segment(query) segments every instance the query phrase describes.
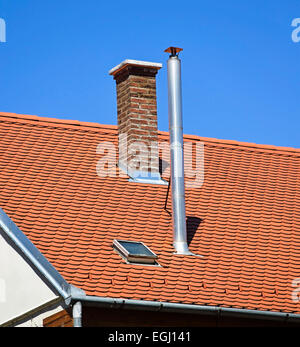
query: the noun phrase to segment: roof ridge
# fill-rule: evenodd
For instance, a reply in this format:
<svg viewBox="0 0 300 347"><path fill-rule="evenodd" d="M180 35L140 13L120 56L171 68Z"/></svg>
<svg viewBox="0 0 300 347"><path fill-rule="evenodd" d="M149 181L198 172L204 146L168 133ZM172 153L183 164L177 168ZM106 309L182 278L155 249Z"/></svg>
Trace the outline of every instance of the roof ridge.
<svg viewBox="0 0 300 347"><path fill-rule="evenodd" d="M300 155L300 148L288 147L272 145L263 144L259 144L234 140L218 139L214 138L210 138L197 135L192 135L184 134L184 140L189 140L187 139L201 141L218 144L218 145L233 146L243 147L247 148L251 148L260 149L264 151L270 151L274 150L285 154L290 153L299 153ZM159 131L160 136L169 136L169 133L165 131Z"/></svg>
<svg viewBox="0 0 300 347"><path fill-rule="evenodd" d="M264 144L259 144L234 140L231 140L211 138L197 136L193 136L194 139L202 140L202 141L214 143L219 144L235 146L250 148L260 149L263 150L272 151L274 150L279 152L292 153L299 153L300 155L300 150L299 148L289 147L280 146Z"/></svg>
<svg viewBox="0 0 300 347"><path fill-rule="evenodd" d="M52 117L45 117L41 116L20 114L5 112L0 112L0 117L2 116L12 118L27 120L31 121L35 121L43 123L47 123L62 124L74 126L92 127L97 128L103 128L111 130L117 130L117 125L109 125L92 122L86 122L82 121L74 120L61 119Z"/></svg>
<svg viewBox="0 0 300 347"><path fill-rule="evenodd" d="M60 119L52 117L45 117L41 116L20 114L14 113L4 112L0 112L0 116L5 117L14 118L20 120L35 121L44 124L48 123L76 127L80 126L84 128L97 128L103 129L114 132L118 129L118 125L111 125L103 124L92 122L87 122L83 121L73 120ZM189 140L203 141L220 145L231 146L235 146L249 148L259 149L265 151L274 151L280 152L284 154L291 153L295 153L300 154L300 149L298 148L278 146L272 145L251 143L234 140L219 139L199 136L200 135L194 135L184 134L184 139ZM158 131L159 135L163 137L169 136L169 133L166 131Z"/></svg>

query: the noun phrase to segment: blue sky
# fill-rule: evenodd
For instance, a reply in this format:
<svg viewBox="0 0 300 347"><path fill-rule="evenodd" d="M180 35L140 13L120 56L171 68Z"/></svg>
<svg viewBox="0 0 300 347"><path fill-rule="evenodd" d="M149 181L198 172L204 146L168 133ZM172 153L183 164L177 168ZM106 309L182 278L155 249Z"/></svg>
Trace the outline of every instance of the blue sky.
<svg viewBox="0 0 300 347"><path fill-rule="evenodd" d="M158 125L160 130L168 130L166 62L168 55L162 51L170 45L182 47L182 70L184 133L202 136L300 148L300 43L293 42L291 36L294 29L291 25L293 18L300 18L300 0L253 0L153 1L45 0L0 0L0 17L6 21L6 42L0 44L0 111L12 112L67 119L74 119L109 124L117 124L115 83L108 71L125 59L133 59L160 62L164 65L157 77Z"/></svg>

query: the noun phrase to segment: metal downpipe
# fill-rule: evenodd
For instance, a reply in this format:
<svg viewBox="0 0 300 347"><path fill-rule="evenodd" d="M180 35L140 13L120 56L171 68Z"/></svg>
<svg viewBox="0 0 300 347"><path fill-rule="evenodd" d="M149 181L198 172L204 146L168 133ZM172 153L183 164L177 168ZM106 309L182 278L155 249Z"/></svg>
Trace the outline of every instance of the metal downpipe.
<svg viewBox="0 0 300 347"><path fill-rule="evenodd" d="M82 327L82 305L81 301L77 301L73 306L72 310L73 318L73 326L76 327Z"/></svg>

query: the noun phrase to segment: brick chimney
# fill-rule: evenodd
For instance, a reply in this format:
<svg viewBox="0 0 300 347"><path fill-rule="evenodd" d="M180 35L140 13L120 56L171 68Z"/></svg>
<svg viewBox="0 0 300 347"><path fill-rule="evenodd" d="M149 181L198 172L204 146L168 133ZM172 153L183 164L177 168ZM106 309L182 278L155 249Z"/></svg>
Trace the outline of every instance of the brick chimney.
<svg viewBox="0 0 300 347"><path fill-rule="evenodd" d="M156 75L162 64L132 60L126 60L109 71L116 81L117 95L117 106L119 137L119 167L135 181L154 183L162 183L159 171L159 158L158 139L157 116L156 89Z"/></svg>

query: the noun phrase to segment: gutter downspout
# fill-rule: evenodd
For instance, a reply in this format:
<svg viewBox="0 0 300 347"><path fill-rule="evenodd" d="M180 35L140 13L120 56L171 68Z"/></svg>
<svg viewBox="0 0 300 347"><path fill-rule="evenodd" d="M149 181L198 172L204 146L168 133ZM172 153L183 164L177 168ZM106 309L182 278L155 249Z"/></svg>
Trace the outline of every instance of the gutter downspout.
<svg viewBox="0 0 300 347"><path fill-rule="evenodd" d="M72 312L73 316L73 326L76 327L82 327L82 305L81 301L76 301L73 306Z"/></svg>

